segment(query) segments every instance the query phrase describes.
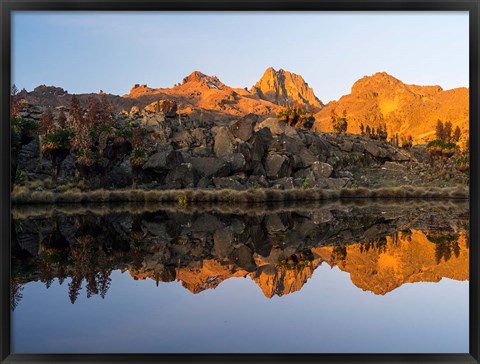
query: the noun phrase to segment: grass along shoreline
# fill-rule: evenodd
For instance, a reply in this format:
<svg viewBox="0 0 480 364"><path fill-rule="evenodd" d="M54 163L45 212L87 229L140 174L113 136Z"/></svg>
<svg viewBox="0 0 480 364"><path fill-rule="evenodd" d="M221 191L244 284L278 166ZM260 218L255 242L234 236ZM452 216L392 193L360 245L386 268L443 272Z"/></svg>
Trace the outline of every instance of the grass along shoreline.
<svg viewBox="0 0 480 364"><path fill-rule="evenodd" d="M255 203L297 201L310 201L340 199L469 199L469 186L447 187L443 188L437 187L424 187L400 186L398 187L385 187L373 189L361 188L345 188L332 190L317 188L293 189L284 190L261 188L241 190L225 189L200 189L154 190L134 189L108 190L102 189L87 191L76 189L59 192L49 191L32 191L25 187L16 187L11 194L11 204L46 204L79 203L132 202L164 202L168 203L175 202L182 206L191 203Z"/></svg>
<svg viewBox="0 0 480 364"><path fill-rule="evenodd" d="M373 207L397 211L405 207L404 199L378 199L374 200L364 199L332 199L330 200L304 201L299 202L291 201L249 204L245 203L232 204L228 203L203 203L191 204L179 209L178 202L166 203L130 202L108 203L94 203L72 204L67 203L57 204L18 204L13 206L12 215L15 220L22 220L34 217L52 217L60 215L74 216L92 214L99 216L103 216L113 213L123 213L127 212L133 214L168 212L176 213L180 211L185 214L192 214L207 213L261 216L268 214L291 212L296 213L358 207ZM414 199L409 201L408 208L415 210L428 209L440 212L445 211L451 211L460 208L468 208L468 200L462 199L444 199L438 200Z"/></svg>

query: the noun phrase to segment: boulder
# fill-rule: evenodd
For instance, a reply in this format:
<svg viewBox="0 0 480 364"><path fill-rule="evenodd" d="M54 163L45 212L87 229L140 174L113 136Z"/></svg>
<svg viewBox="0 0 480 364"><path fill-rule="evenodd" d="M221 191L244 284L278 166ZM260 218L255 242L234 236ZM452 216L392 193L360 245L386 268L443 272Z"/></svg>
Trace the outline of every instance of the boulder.
<svg viewBox="0 0 480 364"><path fill-rule="evenodd" d="M365 151L365 147L360 143L354 142L352 146L352 150L355 152L363 153Z"/></svg>
<svg viewBox="0 0 480 364"><path fill-rule="evenodd" d="M296 129L283 121L273 117L264 120L255 126L255 131L259 130L266 127L266 128L270 129L272 135L275 136L284 134L285 135L293 137L298 137L298 133Z"/></svg>
<svg viewBox="0 0 480 364"><path fill-rule="evenodd" d="M137 106L132 106L129 113L128 114L131 119L135 119L141 115L141 112L139 107Z"/></svg>
<svg viewBox="0 0 480 364"><path fill-rule="evenodd" d="M230 126L230 130L235 137L243 141L247 141L253 136L254 126L258 120L258 116L254 114L249 114L238 120L233 122Z"/></svg>
<svg viewBox="0 0 480 364"><path fill-rule="evenodd" d="M293 177L285 177L278 179L271 182L270 184L271 188L280 189L291 189L295 187L294 181Z"/></svg>
<svg viewBox="0 0 480 364"><path fill-rule="evenodd" d="M227 189L244 189L245 187L236 178L232 177L213 177L213 182L216 188Z"/></svg>
<svg viewBox="0 0 480 364"><path fill-rule="evenodd" d="M271 179L277 179L289 176L289 166L290 162L288 157L284 155L269 153L265 161L265 169L267 177Z"/></svg>
<svg viewBox="0 0 480 364"><path fill-rule="evenodd" d="M177 110L177 103L173 100L168 99L166 100L159 100L152 103L148 105L143 109L147 113L158 113L162 114L167 117L175 117Z"/></svg>
<svg viewBox="0 0 480 364"><path fill-rule="evenodd" d="M367 152L373 156L379 158L385 158L387 155L387 151L383 148L379 146L375 142L371 141L367 141L364 145L366 152Z"/></svg>
<svg viewBox="0 0 480 364"><path fill-rule="evenodd" d="M250 248L245 245L241 245L234 249L228 258L228 260L234 264L241 269L246 269L244 270L252 271L257 268L253 258L253 254Z"/></svg>
<svg viewBox="0 0 480 364"><path fill-rule="evenodd" d="M257 188L262 187L264 188L269 187L269 184L263 173L260 175L251 175L248 179L246 183L246 186L249 188Z"/></svg>
<svg viewBox="0 0 480 364"><path fill-rule="evenodd" d="M176 148L188 148L193 144L194 140L194 138L191 133L187 130L182 130L176 133L175 133L171 139L171 143L173 143Z"/></svg>
<svg viewBox="0 0 480 364"><path fill-rule="evenodd" d="M231 169L231 173L234 173L243 171L246 165L246 161L244 155L241 153L234 153L229 160L229 162Z"/></svg>
<svg viewBox="0 0 480 364"><path fill-rule="evenodd" d="M255 134L252 140L252 147L250 153L250 159L256 166L256 162L261 162L265 154L268 149L270 143L273 139L272 134L269 128L262 128Z"/></svg>
<svg viewBox="0 0 480 364"><path fill-rule="evenodd" d="M327 183L328 188L333 189L337 189L345 187L350 181L350 179L345 177L341 178L329 178L325 179L326 185Z"/></svg>
<svg viewBox="0 0 480 364"><path fill-rule="evenodd" d="M224 259L228 257L228 255L232 252L234 248L233 244L234 240L234 236L232 231L227 229L222 229L216 230L213 236L215 256L220 259Z"/></svg>
<svg viewBox="0 0 480 364"><path fill-rule="evenodd" d="M191 134L193 137L194 138L194 142L193 146L198 147L202 147L206 146L207 138L205 134L205 129L201 128L196 128L192 130Z"/></svg>
<svg viewBox="0 0 480 364"><path fill-rule="evenodd" d="M128 156L121 160L107 173L106 177L107 177L105 182L107 187L122 188L129 187L132 183L132 165Z"/></svg>
<svg viewBox="0 0 480 364"><path fill-rule="evenodd" d="M409 157L406 153L399 151L395 151L393 155L391 156L391 160L393 161L397 161L401 162L405 161L409 161L411 160L410 155Z"/></svg>
<svg viewBox="0 0 480 364"><path fill-rule="evenodd" d="M196 147L192 149L192 154L193 156L204 157L211 156L212 154L212 148L210 147L203 146L199 147Z"/></svg>
<svg viewBox="0 0 480 364"><path fill-rule="evenodd" d="M313 163L318 162L318 159L314 156L312 152L306 148L304 148L297 152L298 153L293 154L293 169L296 170L310 167Z"/></svg>
<svg viewBox="0 0 480 364"><path fill-rule="evenodd" d="M60 163L59 169L59 173L58 177L66 179L75 177L76 166L75 168L75 159L72 153L71 153Z"/></svg>
<svg viewBox="0 0 480 364"><path fill-rule="evenodd" d="M178 166L170 171L167 175L165 179L165 184L170 188L190 188L194 187L198 179L197 173L192 164L190 163L183 163Z"/></svg>
<svg viewBox="0 0 480 364"><path fill-rule="evenodd" d="M333 167L329 164L321 162L314 162L311 167L311 169L313 173L317 180L321 179L322 178L326 178L330 177L333 171Z"/></svg>
<svg viewBox="0 0 480 364"><path fill-rule="evenodd" d="M353 147L353 142L347 140L345 141L339 145L340 150L345 151L343 152L348 152L352 151Z"/></svg>
<svg viewBox="0 0 480 364"><path fill-rule="evenodd" d="M193 157L188 159L188 162L192 164L195 169L200 177L206 177L217 176L224 177L229 175L231 171L230 164L224 160L214 157Z"/></svg>
<svg viewBox="0 0 480 364"><path fill-rule="evenodd" d="M232 134L227 126L217 127L214 143L214 149L215 155L219 158L229 159L233 155L235 151L235 147L233 134Z"/></svg>
<svg viewBox="0 0 480 364"><path fill-rule="evenodd" d="M170 170L176 168L180 164L184 162L183 155L178 151L174 151L170 144L160 151L152 155L147 161L142 168L145 170L151 169L157 171L161 171Z"/></svg>

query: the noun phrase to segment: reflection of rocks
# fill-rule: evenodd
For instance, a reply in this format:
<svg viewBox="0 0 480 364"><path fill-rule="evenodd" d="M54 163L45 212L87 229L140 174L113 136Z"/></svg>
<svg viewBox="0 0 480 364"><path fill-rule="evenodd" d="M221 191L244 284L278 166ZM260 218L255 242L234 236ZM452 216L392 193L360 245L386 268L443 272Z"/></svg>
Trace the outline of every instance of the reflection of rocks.
<svg viewBox="0 0 480 364"><path fill-rule="evenodd" d="M70 289L78 289L83 277L94 289L96 272L102 271L103 276L113 269L128 270L135 279L152 279L158 282L179 281L193 293L217 287L222 281L232 277L249 277L259 285L266 297L280 296L299 291L313 273L316 267L325 262L350 274L353 283L360 288L384 295L405 283L422 281L437 282L443 277L459 280L468 279L468 244L463 224L469 221L465 205L425 205L420 208L402 205L370 205L362 206L337 204L330 206L301 206L299 210L287 207L267 209L259 213L254 212L229 214L225 213L168 209L152 212L137 213L105 211L97 214L87 211L73 215L54 213L51 217L41 216L16 220L16 229L12 243L14 275L20 283L39 279L47 283L54 277L75 277L77 284ZM72 301L77 296L71 292Z"/></svg>

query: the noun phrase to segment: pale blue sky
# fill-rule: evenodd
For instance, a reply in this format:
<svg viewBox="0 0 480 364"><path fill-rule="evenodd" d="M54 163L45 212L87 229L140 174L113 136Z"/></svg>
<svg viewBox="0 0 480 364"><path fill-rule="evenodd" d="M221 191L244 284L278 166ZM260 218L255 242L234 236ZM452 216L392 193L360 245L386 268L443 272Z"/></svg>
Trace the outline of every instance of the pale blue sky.
<svg viewBox="0 0 480 364"><path fill-rule="evenodd" d="M188 13L184 12L15 12L13 18L12 51L13 81L18 87L30 90L41 84L60 86L72 93L97 92L101 89L108 93L126 94L135 83L146 84L152 87L170 87L195 70L218 76L221 81L233 87L250 87L260 78L267 67L282 68L302 75L322 101L327 102L350 92L352 84L361 77L384 71L407 83L426 85L439 84L445 89L468 86L468 12L355 12L283 12L273 13L249 12L239 13L217 12Z"/></svg>

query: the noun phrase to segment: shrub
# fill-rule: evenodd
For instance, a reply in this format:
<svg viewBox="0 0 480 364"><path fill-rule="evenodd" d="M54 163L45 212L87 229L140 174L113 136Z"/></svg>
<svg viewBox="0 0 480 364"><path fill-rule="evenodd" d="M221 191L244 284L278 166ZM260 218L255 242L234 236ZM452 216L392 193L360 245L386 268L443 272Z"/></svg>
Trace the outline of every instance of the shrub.
<svg viewBox="0 0 480 364"><path fill-rule="evenodd" d="M11 125L12 142L16 142L20 143L22 141L32 140L38 132L39 126L37 122L31 119L26 119L16 116L18 117L11 117L10 121Z"/></svg>
<svg viewBox="0 0 480 364"><path fill-rule="evenodd" d="M313 115L313 109L308 116L305 108L301 107L297 104L293 107L288 107L284 109L277 113L277 118L283 121L292 126L305 128L310 129L313 125L315 119Z"/></svg>
<svg viewBox="0 0 480 364"><path fill-rule="evenodd" d="M46 135L42 142L42 152L58 150L62 149L67 150L71 148L71 142L74 136L73 132L69 130L58 130L53 132Z"/></svg>

